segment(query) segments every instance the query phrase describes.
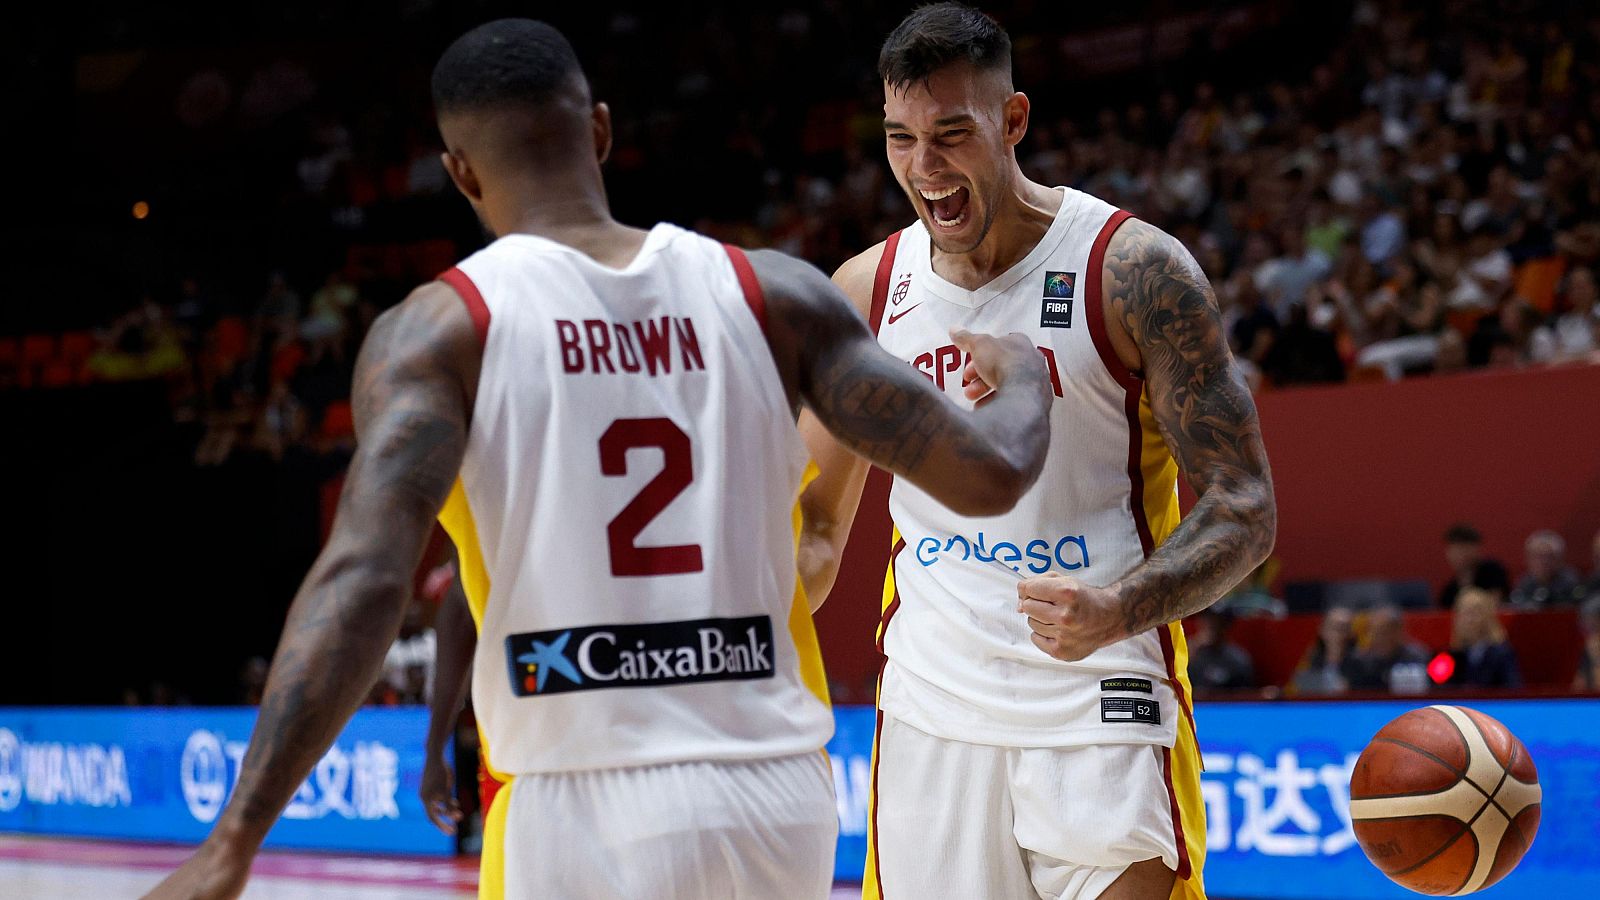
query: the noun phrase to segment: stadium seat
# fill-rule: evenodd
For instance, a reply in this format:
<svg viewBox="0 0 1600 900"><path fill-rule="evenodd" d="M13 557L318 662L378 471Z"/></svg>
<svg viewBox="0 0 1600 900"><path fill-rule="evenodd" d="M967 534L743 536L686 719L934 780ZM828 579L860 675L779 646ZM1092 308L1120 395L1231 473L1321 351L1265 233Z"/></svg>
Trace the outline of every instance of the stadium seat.
<svg viewBox="0 0 1600 900"><path fill-rule="evenodd" d="M354 436L353 413L350 402L342 400L330 404L324 414L320 428L321 436L328 439L340 439Z"/></svg>
<svg viewBox="0 0 1600 900"><path fill-rule="evenodd" d="M54 359L57 352L57 340L54 335L36 334L23 337L21 345L21 364L26 367L40 366Z"/></svg>
<svg viewBox="0 0 1600 900"><path fill-rule="evenodd" d="M214 347L218 363L225 366L244 357L248 353L249 331L242 318L235 316L219 319L213 330Z"/></svg>

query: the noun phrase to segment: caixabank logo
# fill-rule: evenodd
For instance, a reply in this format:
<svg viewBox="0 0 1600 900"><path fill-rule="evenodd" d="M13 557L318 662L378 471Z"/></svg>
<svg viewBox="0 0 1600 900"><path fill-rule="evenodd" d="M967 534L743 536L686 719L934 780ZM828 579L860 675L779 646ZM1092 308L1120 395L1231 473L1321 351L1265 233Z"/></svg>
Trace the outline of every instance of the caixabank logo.
<svg viewBox="0 0 1600 900"><path fill-rule="evenodd" d="M771 678L774 674L772 622L769 615L740 618L592 626L508 635L505 643L513 693L527 697L606 688L645 687L690 683Z"/></svg>

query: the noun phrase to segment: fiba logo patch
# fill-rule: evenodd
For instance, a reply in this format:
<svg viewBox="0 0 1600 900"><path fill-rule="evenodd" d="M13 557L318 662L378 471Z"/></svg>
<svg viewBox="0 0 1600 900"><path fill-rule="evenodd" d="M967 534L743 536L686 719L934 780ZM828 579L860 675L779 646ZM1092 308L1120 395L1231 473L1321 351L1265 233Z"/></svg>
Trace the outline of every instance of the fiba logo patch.
<svg viewBox="0 0 1600 900"><path fill-rule="evenodd" d="M714 681L763 679L774 677L772 622L768 615L734 619L712 619L640 624L593 626L509 635L505 641L512 690L515 695L525 697L608 688L656 686Z"/></svg>
<svg viewBox="0 0 1600 900"><path fill-rule="evenodd" d="M1071 328L1072 321L1076 273L1070 272L1047 271L1044 282L1040 327L1049 328Z"/></svg>

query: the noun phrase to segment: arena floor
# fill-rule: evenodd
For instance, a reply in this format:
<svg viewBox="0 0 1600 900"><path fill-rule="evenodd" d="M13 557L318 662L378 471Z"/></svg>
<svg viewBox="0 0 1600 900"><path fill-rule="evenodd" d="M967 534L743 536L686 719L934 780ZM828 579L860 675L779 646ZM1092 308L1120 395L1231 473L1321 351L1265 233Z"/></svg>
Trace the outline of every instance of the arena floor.
<svg viewBox="0 0 1600 900"><path fill-rule="evenodd" d="M477 876L476 859L391 858L304 853L266 852L258 858L250 885L243 896L248 900L292 900L314 897L318 900L457 900L476 896ZM165 873L176 867L188 853L186 847L0 835L0 883L5 885L4 897L14 900L53 900L64 897L138 897L155 885ZM834 890L834 900L859 897L859 888L841 885Z"/></svg>

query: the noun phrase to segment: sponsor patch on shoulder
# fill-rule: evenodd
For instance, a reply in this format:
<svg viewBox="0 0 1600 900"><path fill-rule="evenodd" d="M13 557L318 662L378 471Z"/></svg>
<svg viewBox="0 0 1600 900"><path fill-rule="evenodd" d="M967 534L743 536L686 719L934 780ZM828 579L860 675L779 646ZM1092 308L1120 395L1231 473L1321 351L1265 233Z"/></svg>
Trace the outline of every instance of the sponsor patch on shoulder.
<svg viewBox="0 0 1600 900"><path fill-rule="evenodd" d="M1158 703L1152 699L1106 697L1101 699L1102 722L1109 723L1135 722L1156 725L1160 724L1160 708Z"/></svg>
<svg viewBox="0 0 1600 900"><path fill-rule="evenodd" d="M1115 691L1153 693L1153 686L1151 680L1138 678L1111 678L1100 680L1101 691Z"/></svg>

